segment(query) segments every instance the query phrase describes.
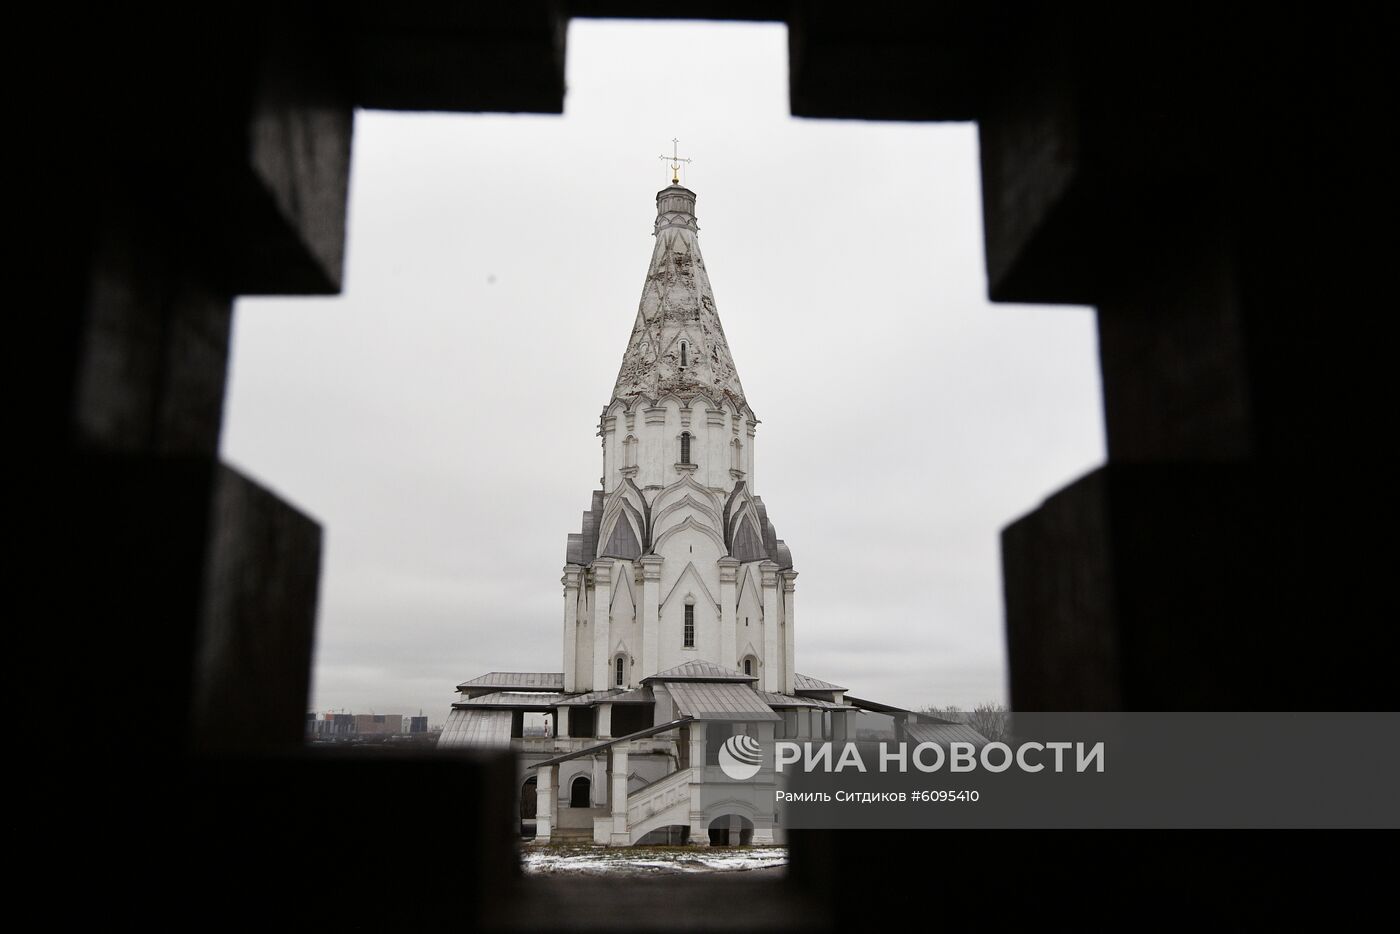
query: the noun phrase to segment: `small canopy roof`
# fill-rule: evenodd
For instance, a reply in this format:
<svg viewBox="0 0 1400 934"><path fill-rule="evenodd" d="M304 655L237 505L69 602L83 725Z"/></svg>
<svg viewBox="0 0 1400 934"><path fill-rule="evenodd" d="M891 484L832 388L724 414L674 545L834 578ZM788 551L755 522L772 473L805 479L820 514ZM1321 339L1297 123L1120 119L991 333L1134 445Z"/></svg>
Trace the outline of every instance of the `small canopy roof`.
<svg viewBox="0 0 1400 934"><path fill-rule="evenodd" d="M454 703L453 707L493 707L519 709L537 709L546 710L555 706L568 695L548 693L494 692L487 694L465 698Z"/></svg>
<svg viewBox="0 0 1400 934"><path fill-rule="evenodd" d="M799 693L810 691L819 692L845 691L847 688L799 673L794 673L794 692Z"/></svg>
<svg viewBox="0 0 1400 934"><path fill-rule="evenodd" d="M455 708L450 712L438 743L438 748L510 748L511 742L513 713L506 709L473 709Z"/></svg>
<svg viewBox="0 0 1400 934"><path fill-rule="evenodd" d="M564 688L564 676L562 672L490 672L479 677L463 682L456 687L459 692L469 692L473 689L544 691L562 692Z"/></svg>
<svg viewBox="0 0 1400 934"><path fill-rule="evenodd" d="M668 688L680 713L695 720L777 721L781 719L750 685L731 682L707 681L681 681L668 683Z"/></svg>
<svg viewBox="0 0 1400 934"><path fill-rule="evenodd" d="M668 682L687 681L718 681L757 682L757 677L704 660L696 660L687 662L643 679L643 683L658 681Z"/></svg>
<svg viewBox="0 0 1400 934"><path fill-rule="evenodd" d="M649 688L644 687L635 690L625 691L614 689L577 694L558 702L558 706L589 706L600 703L623 704L637 704L654 702L654 698Z"/></svg>
<svg viewBox="0 0 1400 934"><path fill-rule="evenodd" d="M848 705L843 705L816 698L765 692L758 692L761 699L771 707L780 708L803 707L826 709L853 709Z"/></svg>

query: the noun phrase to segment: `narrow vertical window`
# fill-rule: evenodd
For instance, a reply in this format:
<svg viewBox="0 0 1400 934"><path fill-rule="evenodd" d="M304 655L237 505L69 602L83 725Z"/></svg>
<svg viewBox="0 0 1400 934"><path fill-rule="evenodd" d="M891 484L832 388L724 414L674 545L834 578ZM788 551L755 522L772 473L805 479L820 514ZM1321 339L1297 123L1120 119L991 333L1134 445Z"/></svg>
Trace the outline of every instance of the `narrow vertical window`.
<svg viewBox="0 0 1400 934"><path fill-rule="evenodd" d="M681 434L680 443L680 463L685 464L690 464L690 447L691 435L687 431Z"/></svg>
<svg viewBox="0 0 1400 934"><path fill-rule="evenodd" d="M684 609L684 647L689 648L693 648L695 644L694 605L686 605Z"/></svg>
<svg viewBox="0 0 1400 934"><path fill-rule="evenodd" d="M744 674L749 675L753 675L752 666L752 658L745 658L743 664Z"/></svg>
<svg viewBox="0 0 1400 934"><path fill-rule="evenodd" d="M624 684L624 659L620 656L616 659L615 666L615 685L621 688Z"/></svg>
<svg viewBox="0 0 1400 934"><path fill-rule="evenodd" d="M680 366L684 368L688 366L688 347L687 342L683 341L680 344Z"/></svg>

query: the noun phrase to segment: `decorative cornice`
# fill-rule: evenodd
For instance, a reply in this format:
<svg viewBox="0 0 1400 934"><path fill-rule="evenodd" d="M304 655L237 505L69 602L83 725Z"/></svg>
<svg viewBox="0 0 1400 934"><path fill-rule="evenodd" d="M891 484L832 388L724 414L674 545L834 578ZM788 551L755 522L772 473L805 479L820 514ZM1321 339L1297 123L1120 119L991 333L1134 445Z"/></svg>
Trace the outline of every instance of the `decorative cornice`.
<svg viewBox="0 0 1400 934"><path fill-rule="evenodd" d="M760 422L752 408L743 398L727 391L713 392L701 385L682 389L669 388L665 391L651 395L644 393L632 393L614 397L607 408L622 404L629 418L635 417L636 410L663 404L669 400L674 400L678 406L688 404L692 406L699 400L706 402L711 416L717 411L722 414L732 414L737 420L746 417L756 423Z"/></svg>

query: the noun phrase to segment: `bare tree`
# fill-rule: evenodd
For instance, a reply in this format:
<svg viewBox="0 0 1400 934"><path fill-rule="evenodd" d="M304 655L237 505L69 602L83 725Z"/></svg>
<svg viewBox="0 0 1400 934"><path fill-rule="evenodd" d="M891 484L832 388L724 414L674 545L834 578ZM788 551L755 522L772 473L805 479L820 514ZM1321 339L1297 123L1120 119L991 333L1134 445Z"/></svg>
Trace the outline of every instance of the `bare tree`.
<svg viewBox="0 0 1400 934"><path fill-rule="evenodd" d="M951 706L942 707L930 706L920 709L919 713L947 721L967 724L991 742L1004 741L1009 737L1010 710L1004 705L996 702L985 702L977 705L970 711Z"/></svg>
<svg viewBox="0 0 1400 934"><path fill-rule="evenodd" d="M1004 705L992 702L985 702L974 707L966 722L991 742L1005 741L1009 735L1009 709Z"/></svg>

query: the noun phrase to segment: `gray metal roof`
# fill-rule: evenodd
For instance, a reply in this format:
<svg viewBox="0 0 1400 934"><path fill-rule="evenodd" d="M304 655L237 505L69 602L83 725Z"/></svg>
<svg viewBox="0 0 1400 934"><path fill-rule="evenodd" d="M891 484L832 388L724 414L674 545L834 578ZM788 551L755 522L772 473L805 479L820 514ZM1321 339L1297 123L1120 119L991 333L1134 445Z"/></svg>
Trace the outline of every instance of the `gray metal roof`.
<svg viewBox="0 0 1400 934"><path fill-rule="evenodd" d="M718 720L775 721L780 719L751 686L730 681L680 681L668 683L667 687L680 712L697 720Z"/></svg>
<svg viewBox="0 0 1400 934"><path fill-rule="evenodd" d="M527 769L551 766L586 755L590 755L615 745L673 730L690 722L689 718L681 718L619 737L612 738L568 753L538 762L527 763L523 766Z"/></svg>
<svg viewBox="0 0 1400 934"><path fill-rule="evenodd" d="M757 681L757 677L704 660L693 660L643 679L644 683L654 681L718 681L725 682L729 681L752 682Z"/></svg>
<svg viewBox="0 0 1400 934"><path fill-rule="evenodd" d="M505 689L551 691L562 691L564 687L564 676L562 672L491 672L477 678L465 681L458 685L459 691L465 688L486 687Z"/></svg>
<svg viewBox="0 0 1400 934"><path fill-rule="evenodd" d="M510 710L493 709L470 710L457 708L450 712L436 747L442 749L473 747L499 748L510 747L513 715Z"/></svg>
<svg viewBox="0 0 1400 934"><path fill-rule="evenodd" d="M968 742L979 748L986 745L989 741L973 728L965 724L941 722L915 722L911 721L905 724L906 737L916 742L930 742L945 747L952 742Z"/></svg>
<svg viewBox="0 0 1400 934"><path fill-rule="evenodd" d="M598 549L599 526L604 512L604 491L594 490L591 499L591 508L582 514L581 532L567 535L566 563L576 565L587 566L597 557Z"/></svg>
<svg viewBox="0 0 1400 934"><path fill-rule="evenodd" d="M580 706L589 705L607 700L622 693L614 688L609 690L596 691L568 696L557 702L557 706Z"/></svg>
<svg viewBox="0 0 1400 934"><path fill-rule="evenodd" d="M794 691L843 691L848 689L844 687L799 673L794 673Z"/></svg>
<svg viewBox="0 0 1400 934"><path fill-rule="evenodd" d="M568 695L553 693L495 692L463 699L455 702L453 707L494 707L548 709L555 706Z"/></svg>
<svg viewBox="0 0 1400 934"><path fill-rule="evenodd" d="M874 712L887 713L903 713L907 714L912 712L906 709L856 697L846 693L844 700L851 705L856 707Z"/></svg>
<svg viewBox="0 0 1400 934"><path fill-rule="evenodd" d="M783 540L778 539L776 543L776 553L773 560L778 564L780 569L789 570L793 568L793 560L790 549Z"/></svg>
<svg viewBox="0 0 1400 934"><path fill-rule="evenodd" d="M771 707L809 707L825 709L852 709L847 705L843 705L815 698L758 691L758 696Z"/></svg>
<svg viewBox="0 0 1400 934"><path fill-rule="evenodd" d="M653 703L655 699L650 687L645 685L640 688L620 693L610 698L608 702L613 703Z"/></svg>

